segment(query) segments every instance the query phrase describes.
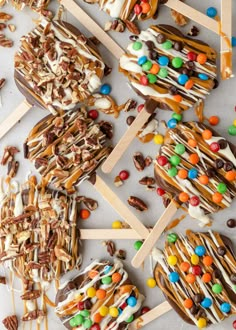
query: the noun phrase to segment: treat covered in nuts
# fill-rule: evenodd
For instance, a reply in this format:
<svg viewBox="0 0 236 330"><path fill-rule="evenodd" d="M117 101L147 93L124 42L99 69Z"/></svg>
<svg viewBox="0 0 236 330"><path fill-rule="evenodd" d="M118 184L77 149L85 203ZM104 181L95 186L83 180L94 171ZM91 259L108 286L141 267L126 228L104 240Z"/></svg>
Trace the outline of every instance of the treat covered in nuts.
<svg viewBox="0 0 236 330"><path fill-rule="evenodd" d="M144 296L139 291L137 287L133 285L129 277L120 260L115 259L114 262L102 261L95 260L83 271L71 280L64 283L60 288L56 297L56 313L67 329L98 329L102 330L111 329L118 329L123 330L128 329L129 325L136 317L140 315L140 311L144 300Z"/></svg>
<svg viewBox="0 0 236 330"><path fill-rule="evenodd" d="M11 0L11 4L18 10L22 10L25 7L29 7L33 10L37 12L43 13L42 12L47 6L50 1L51 0Z"/></svg>
<svg viewBox="0 0 236 330"><path fill-rule="evenodd" d="M94 44L83 35L73 26L68 23L60 21L49 22L43 19L32 32L21 38L21 45L19 50L15 56L15 80L18 87L30 104L36 105L49 110L54 114L60 110L67 110L74 109L78 103L86 100L101 84L101 80L104 74L105 65L99 53Z"/></svg>

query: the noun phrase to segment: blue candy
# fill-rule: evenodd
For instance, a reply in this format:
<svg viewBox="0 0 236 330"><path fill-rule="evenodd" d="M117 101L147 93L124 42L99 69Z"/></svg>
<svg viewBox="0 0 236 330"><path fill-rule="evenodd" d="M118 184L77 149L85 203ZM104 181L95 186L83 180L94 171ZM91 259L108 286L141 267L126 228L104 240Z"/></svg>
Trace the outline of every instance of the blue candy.
<svg viewBox="0 0 236 330"><path fill-rule="evenodd" d="M206 74L202 73L198 74L198 77L202 80L208 80L209 78Z"/></svg>
<svg viewBox="0 0 236 330"><path fill-rule="evenodd" d="M106 95L110 94L111 90L111 86L108 84L103 84L100 89L100 93Z"/></svg>
<svg viewBox="0 0 236 330"><path fill-rule="evenodd" d="M201 301L201 306L205 308L207 308L211 307L212 303L212 300L209 298L204 298L202 302Z"/></svg>
<svg viewBox="0 0 236 330"><path fill-rule="evenodd" d="M185 85L185 84L189 79L188 75L184 74L180 74L178 78L178 83L181 85Z"/></svg>
<svg viewBox="0 0 236 330"><path fill-rule="evenodd" d="M233 36L231 40L231 43L232 47L236 47L236 37Z"/></svg>
<svg viewBox="0 0 236 330"><path fill-rule="evenodd" d="M174 283L179 281L179 274L176 272L172 272L168 275L170 282Z"/></svg>
<svg viewBox="0 0 236 330"><path fill-rule="evenodd" d="M198 173L197 169L193 168L191 169L190 169L188 173L188 177L189 179L193 179L197 178Z"/></svg>
<svg viewBox="0 0 236 330"><path fill-rule="evenodd" d="M217 15L217 9L213 7L209 7L206 12L207 16L213 18Z"/></svg>
<svg viewBox="0 0 236 330"><path fill-rule="evenodd" d="M123 311L121 308L118 308L119 315L121 315Z"/></svg>
<svg viewBox="0 0 236 330"><path fill-rule="evenodd" d="M132 296L128 298L127 301L126 301L129 306L132 307L136 306L137 302L137 299L134 297Z"/></svg>
<svg viewBox="0 0 236 330"><path fill-rule="evenodd" d="M143 56L138 59L138 63L140 66L147 62L147 56Z"/></svg>
<svg viewBox="0 0 236 330"><path fill-rule="evenodd" d="M228 303L225 302L221 304L220 308L223 313L229 313L231 309L231 305Z"/></svg>
<svg viewBox="0 0 236 330"><path fill-rule="evenodd" d="M202 257L206 252L206 248L204 246L200 245L196 247L195 250L195 254L199 256L200 257Z"/></svg>
<svg viewBox="0 0 236 330"><path fill-rule="evenodd" d="M170 119L167 123L168 128L172 129L175 128L178 122L176 119L172 118L173 119Z"/></svg>
<svg viewBox="0 0 236 330"><path fill-rule="evenodd" d="M112 268L113 267L108 265L106 266L105 266L104 270L104 274L107 274L105 275L109 274Z"/></svg>
<svg viewBox="0 0 236 330"><path fill-rule="evenodd" d="M162 56L160 57L159 57L158 61L159 65L163 66L167 66L169 63L169 58L166 56Z"/></svg>

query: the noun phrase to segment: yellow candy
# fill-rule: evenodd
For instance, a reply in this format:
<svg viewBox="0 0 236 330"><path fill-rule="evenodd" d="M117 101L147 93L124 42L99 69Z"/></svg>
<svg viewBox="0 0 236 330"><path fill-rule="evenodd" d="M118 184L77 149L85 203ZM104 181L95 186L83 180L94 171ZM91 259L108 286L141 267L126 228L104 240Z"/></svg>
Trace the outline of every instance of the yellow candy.
<svg viewBox="0 0 236 330"><path fill-rule="evenodd" d="M154 143L160 145L158 144L163 144L164 140L164 137L162 135L158 134L156 134L153 139Z"/></svg>
<svg viewBox="0 0 236 330"><path fill-rule="evenodd" d="M154 288L156 286L156 282L154 278L148 278L146 282L147 286L150 288Z"/></svg>
<svg viewBox="0 0 236 330"><path fill-rule="evenodd" d="M233 122L233 125L236 126L236 118Z"/></svg>
<svg viewBox="0 0 236 330"><path fill-rule="evenodd" d="M207 325L206 319L202 318L199 318L197 322L197 324L198 328L202 329L206 327Z"/></svg>
<svg viewBox="0 0 236 330"><path fill-rule="evenodd" d="M199 257L195 254L191 256L191 263L194 265L198 265L199 261Z"/></svg>
<svg viewBox="0 0 236 330"><path fill-rule="evenodd" d="M117 220L118 221L114 221L112 224L112 228L115 229L121 229L122 227L122 225L121 221Z"/></svg>
<svg viewBox="0 0 236 330"><path fill-rule="evenodd" d="M107 316L109 312L109 308L106 306L101 306L99 310L100 315L103 317Z"/></svg>
<svg viewBox="0 0 236 330"><path fill-rule="evenodd" d="M88 288L87 292L87 296L91 298L95 297L96 295L96 289L92 287L91 287L89 288Z"/></svg>
<svg viewBox="0 0 236 330"><path fill-rule="evenodd" d="M177 264L177 260L178 261L176 256L174 255L170 255L172 256L169 256L167 260L169 265L173 266Z"/></svg>
<svg viewBox="0 0 236 330"><path fill-rule="evenodd" d="M115 318L118 317L119 313L118 309L115 307L110 307L109 310L109 314L113 317Z"/></svg>

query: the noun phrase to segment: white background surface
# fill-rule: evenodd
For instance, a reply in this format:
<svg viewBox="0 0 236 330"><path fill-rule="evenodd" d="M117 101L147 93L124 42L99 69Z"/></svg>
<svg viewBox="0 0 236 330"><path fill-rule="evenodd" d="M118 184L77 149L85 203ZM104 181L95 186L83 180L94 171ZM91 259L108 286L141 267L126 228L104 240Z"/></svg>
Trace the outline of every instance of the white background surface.
<svg viewBox="0 0 236 330"><path fill-rule="evenodd" d="M153 176L153 168L151 167L140 173L135 169L132 160L132 155L137 151L142 151L145 156L150 155L155 158L159 147L152 142L143 145L136 139L110 175L101 175L124 202L133 194L145 200L149 207L149 211L136 214L145 225L153 225L164 210L160 197L154 192L145 191L144 187L138 184L138 180L147 175ZM7 35L15 41L15 46L11 49L0 49L0 77L7 77L7 83L1 94L3 106L0 110L0 122L24 99L15 86L13 78L13 58L18 46L20 36L29 31L33 26L32 17L37 16L28 10L19 13L15 11L8 5L3 9L14 16L13 22L17 27L15 34L7 31ZM206 116L217 115L221 118L220 124L216 128L222 135L228 138L235 144L236 137L230 137L227 133L227 129L236 117L234 110L236 103L236 78L221 83L219 87L211 93L206 102L205 112ZM47 114L44 110L33 108L0 142L0 154L6 145L15 145L21 150L21 154L16 156L20 161L20 168L17 179L23 182L30 170L35 173L33 166L28 161L23 159L22 144L31 128L42 118ZM117 248L127 250L127 258L125 265L133 281L147 297L145 305L153 307L164 301L163 295L158 288L152 289L147 288L145 283L147 278L151 276L151 268L149 260L146 260L144 269L136 270L131 267L130 261L134 254L133 241L117 241ZM97 211L93 212L88 221L81 221L81 228L110 228L113 221L117 219L122 220L94 189L89 183L84 183L80 189L80 193L92 197L99 201L99 207ZM129 87L126 78L117 71L117 61L101 45L100 50L107 63L113 67L113 73L104 80L112 85L112 95L120 103L131 97L143 103ZM178 330L189 330L194 328L186 324L172 311L148 325L145 329L165 330L169 329ZM213 228L229 236L236 244L236 229L228 229L225 222L231 217L236 218L235 211L235 202L231 208L217 214L213 215L214 221ZM109 257L100 240L83 242L83 268L93 259ZM0 320L13 313L10 295L5 286L0 286ZM115 126L114 144L126 129L126 117L136 113L122 114L117 120L100 114L100 118L105 118L112 121ZM80 0L81 6L103 27L108 18L106 14L98 11L98 6L85 4ZM200 29L199 39L206 41L218 50L220 42L217 36L196 24ZM113 184L113 179L123 168L130 171L130 177L121 188L116 188ZM189 2L196 8L204 12L208 6L220 7L220 0L212 1L194 1ZM187 217L182 224L176 228L176 232L182 232L188 228L199 230L197 221ZM172 23L168 8L162 7L157 23ZM49 329L64 329L52 311L49 311ZM128 42L128 33L119 34L111 33L115 40L124 47ZM226 329L233 329L232 323L236 318L232 317L220 325L210 327L217 330ZM17 313L22 316L22 304L17 291L15 294ZM84 32L83 27L69 14L65 14L65 19L77 26ZM171 112L158 111L157 118L167 120L171 117ZM195 113L191 110L184 114L184 120L196 120ZM140 23L140 27L146 28L151 21ZM164 235L156 246L163 247ZM4 175L7 169L0 167L0 175ZM188 32L193 22L191 22L184 30ZM54 297L54 290L52 289L49 296ZM236 59L234 55L234 63L236 72ZM234 17L236 17L236 8L234 8ZM24 329L30 329L29 323ZM37 329L34 323L31 329ZM55 1L51 8L56 8ZM236 25L233 32L236 36ZM4 328L0 322L0 329Z"/></svg>

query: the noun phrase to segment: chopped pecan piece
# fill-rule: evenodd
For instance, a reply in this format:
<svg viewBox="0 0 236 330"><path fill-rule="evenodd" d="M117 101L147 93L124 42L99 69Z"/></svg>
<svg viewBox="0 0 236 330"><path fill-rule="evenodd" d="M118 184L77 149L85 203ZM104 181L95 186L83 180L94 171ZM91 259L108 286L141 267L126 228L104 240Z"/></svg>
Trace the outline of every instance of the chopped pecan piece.
<svg viewBox="0 0 236 330"><path fill-rule="evenodd" d="M8 173L7 171L8 176L12 178L15 177L18 171L19 166L19 162L17 161L9 161L8 164Z"/></svg>
<svg viewBox="0 0 236 330"><path fill-rule="evenodd" d="M108 139L112 139L113 135L113 127L111 123L104 121L102 121L99 123L101 131L105 134Z"/></svg>
<svg viewBox="0 0 236 330"><path fill-rule="evenodd" d="M138 181L140 182L139 183L142 185L150 186L155 184L155 179L152 177L144 176L146 177L144 177Z"/></svg>
<svg viewBox="0 0 236 330"><path fill-rule="evenodd" d="M93 211L97 209L98 207L98 202L95 200L91 198L88 198L84 197L83 202L87 208L91 211Z"/></svg>
<svg viewBox="0 0 236 330"><path fill-rule="evenodd" d="M148 167L152 164L152 158L149 156L148 155L145 159L145 166Z"/></svg>
<svg viewBox="0 0 236 330"><path fill-rule="evenodd" d="M21 294L21 299L24 300L34 300L40 297L41 293L41 291L39 290L31 290L33 291L29 291L25 292L22 296Z"/></svg>
<svg viewBox="0 0 236 330"><path fill-rule="evenodd" d="M29 312L23 315L22 320L23 321L29 321L38 319L39 317L43 317L45 316L45 312L41 310L36 310Z"/></svg>
<svg viewBox="0 0 236 330"><path fill-rule="evenodd" d="M115 186L118 187L122 186L123 185L123 181L121 179L119 175L115 177L114 182Z"/></svg>
<svg viewBox="0 0 236 330"><path fill-rule="evenodd" d="M133 99L129 99L125 104L124 108L124 112L128 112L135 109L137 106L137 102L134 100Z"/></svg>
<svg viewBox="0 0 236 330"><path fill-rule="evenodd" d="M13 45L13 41L7 38L4 34L0 34L0 46L4 47L5 48L11 48Z"/></svg>
<svg viewBox="0 0 236 330"><path fill-rule="evenodd" d="M140 30L135 23L128 20L124 20L125 24L128 29L132 34L136 35L140 34Z"/></svg>
<svg viewBox="0 0 236 330"><path fill-rule="evenodd" d="M8 24L8 28L10 31L11 32L15 32L16 28L17 27L13 24Z"/></svg>
<svg viewBox="0 0 236 330"><path fill-rule="evenodd" d="M8 161L12 161L14 159L14 155L20 151L15 147L13 146L8 146L4 148L4 152L3 156L1 160L1 165L6 165Z"/></svg>
<svg viewBox="0 0 236 330"><path fill-rule="evenodd" d="M139 198L135 196L130 196L128 200L129 205L142 212L147 210L148 208L145 202Z"/></svg>
<svg viewBox="0 0 236 330"><path fill-rule="evenodd" d="M7 26L5 23L0 23L0 31L4 30Z"/></svg>
<svg viewBox="0 0 236 330"><path fill-rule="evenodd" d="M125 260L126 258L126 251L121 249L117 250L115 253L115 257L121 259L121 260Z"/></svg>
<svg viewBox="0 0 236 330"><path fill-rule="evenodd" d="M193 25L187 35L194 37L198 36L198 35L200 31L197 27Z"/></svg>
<svg viewBox="0 0 236 330"><path fill-rule="evenodd" d="M139 152L136 152L133 157L133 161L135 166L138 171L143 171L145 167L145 160L143 154Z"/></svg>
<svg viewBox="0 0 236 330"><path fill-rule="evenodd" d="M14 17L12 16L11 15L4 12L0 12L0 21L6 22L12 19Z"/></svg>
<svg viewBox="0 0 236 330"><path fill-rule="evenodd" d="M17 330L18 328L18 320L16 315L12 315L7 317L2 321L2 322L6 329L9 330Z"/></svg>
<svg viewBox="0 0 236 330"><path fill-rule="evenodd" d="M0 80L0 91L2 89L5 84L6 80L3 78L1 79ZM0 29L1 31L1 26Z"/></svg>
<svg viewBox="0 0 236 330"><path fill-rule="evenodd" d="M2 284L6 285L6 278L4 276L0 276L0 284Z"/></svg>
<svg viewBox="0 0 236 330"><path fill-rule="evenodd" d="M115 245L115 243L114 242L109 240L110 241L105 241L104 244L107 248L107 251L111 257L114 256L116 250Z"/></svg>
<svg viewBox="0 0 236 330"><path fill-rule="evenodd" d="M104 30L106 31L113 30L117 32L124 32L125 28L125 25L123 21L119 19L115 19L114 21L110 21L105 24Z"/></svg>

